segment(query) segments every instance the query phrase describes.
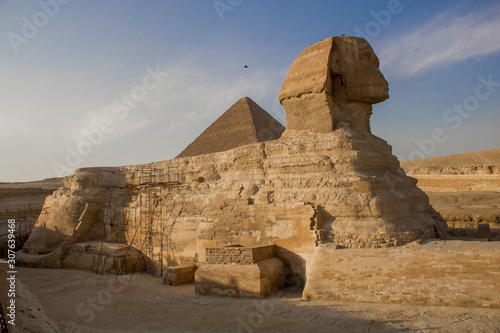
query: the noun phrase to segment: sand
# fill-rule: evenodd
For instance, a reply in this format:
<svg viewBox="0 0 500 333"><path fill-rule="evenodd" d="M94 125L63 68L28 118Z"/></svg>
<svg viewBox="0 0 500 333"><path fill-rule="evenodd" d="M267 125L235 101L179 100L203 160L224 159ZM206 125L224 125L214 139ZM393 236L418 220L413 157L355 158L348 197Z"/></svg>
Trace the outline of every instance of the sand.
<svg viewBox="0 0 500 333"><path fill-rule="evenodd" d="M433 193L428 193L431 205L443 215L450 219L454 216L458 218L459 217L469 216L471 219L477 216L481 217L483 223L492 223L499 220L500 212L500 192L477 191L479 192L455 192Z"/></svg>
<svg viewBox="0 0 500 333"><path fill-rule="evenodd" d="M129 282L129 276L96 275L86 271L19 268L18 276L39 300L46 314L58 325L62 332L380 332L500 332L500 309L416 306L393 304L352 303L332 301L302 301L300 290L282 290L272 297L264 300L229 298L195 295L193 285L176 287L164 285L160 279L138 274ZM427 190L431 203L439 212L450 220L456 220L462 224L469 219L472 228L479 223L489 223L493 228L499 223L500 209L500 192L473 190L447 191L450 175L443 175L441 187L433 191ZM417 168L434 168L438 171L448 167L458 167L472 163L478 165L500 165L500 149L421 160ZM60 180L37 183L0 184L0 191L18 187L23 188L53 186ZM450 184L460 185L455 181L473 177L484 182L485 175L463 176L452 180ZM17 207L17 200L26 200L26 197L4 198L4 203ZM432 186L427 179L440 176L418 175Z"/></svg>
<svg viewBox="0 0 500 333"><path fill-rule="evenodd" d="M20 268L18 276L38 298L46 313L60 328L62 332L401 332L500 332L500 309L416 306L392 304L351 303L332 301L302 301L298 290L285 290L267 299L243 299L196 295L193 285L175 287L162 284L161 279L137 274L129 282L130 276L97 275L86 271Z"/></svg>
<svg viewBox="0 0 500 333"><path fill-rule="evenodd" d="M496 166L500 165L500 149L490 149L492 150L487 150L467 153L455 154L421 159L402 161L401 165L407 172L415 169L428 168L437 168L441 169L474 165L479 166L488 166L492 165Z"/></svg>

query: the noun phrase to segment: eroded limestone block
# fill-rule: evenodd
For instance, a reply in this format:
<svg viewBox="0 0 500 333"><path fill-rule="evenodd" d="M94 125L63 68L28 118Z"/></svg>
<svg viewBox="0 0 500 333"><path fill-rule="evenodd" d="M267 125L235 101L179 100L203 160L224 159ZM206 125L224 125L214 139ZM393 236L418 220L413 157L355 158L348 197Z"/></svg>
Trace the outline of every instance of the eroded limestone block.
<svg viewBox="0 0 500 333"><path fill-rule="evenodd" d="M28 240L24 245L23 250L31 254L44 254L49 253L56 249L66 238L72 235L78 224L79 219L85 207L85 202L81 197L75 196L62 195L58 197L53 195L46 198L45 204L43 209Z"/></svg>
<svg viewBox="0 0 500 333"><path fill-rule="evenodd" d="M197 269L197 266L187 265L181 265L179 266L172 266L167 268L164 278L164 283L168 285L178 286L188 284L194 283L195 279L194 278L195 273Z"/></svg>
<svg viewBox="0 0 500 333"><path fill-rule="evenodd" d="M277 289L281 288L284 280L283 274L285 265L281 259L277 258L262 260L255 264L243 265L208 264L201 267L195 272L195 289L197 293L207 295L214 295L234 297L263 297L267 296Z"/></svg>

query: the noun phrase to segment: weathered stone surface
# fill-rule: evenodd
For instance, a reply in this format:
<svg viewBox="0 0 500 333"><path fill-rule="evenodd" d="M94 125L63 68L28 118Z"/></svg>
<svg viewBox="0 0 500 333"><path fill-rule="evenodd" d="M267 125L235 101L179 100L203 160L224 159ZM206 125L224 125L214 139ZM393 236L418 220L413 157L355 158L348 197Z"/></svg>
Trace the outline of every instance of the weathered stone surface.
<svg viewBox="0 0 500 333"><path fill-rule="evenodd" d="M193 278L198 267L189 265L184 265L182 266L171 266L167 268L166 273L164 277L164 283L170 285L177 286L194 283L195 279Z"/></svg>
<svg viewBox="0 0 500 333"><path fill-rule="evenodd" d="M232 264L245 265L257 263L259 261L269 259L275 257L275 246L273 245L249 247L244 247L238 244L236 245L232 244L227 246L208 248L206 250L206 262L209 264Z"/></svg>
<svg viewBox="0 0 500 333"><path fill-rule="evenodd" d="M7 258L8 224L8 220L14 219L16 222L16 249L21 249L30 234L35 222L41 211L46 197L62 186L63 178L52 178L39 181L4 183L0 183L0 258Z"/></svg>
<svg viewBox="0 0 500 333"><path fill-rule="evenodd" d="M378 68L379 60L366 40L353 37L332 37L308 47L301 53L292 65L284 81L279 94L279 99L286 111L287 132L294 130L304 130L323 133L333 131L343 122L349 122L359 133L370 133L369 119L372 112L371 104L382 102L388 98L388 85Z"/></svg>
<svg viewBox="0 0 500 333"><path fill-rule="evenodd" d="M17 263L22 266L31 267L56 268L64 268L86 270L100 273L119 274L131 273L135 271L140 271L142 262L140 259L140 254L138 250L125 244L107 243L103 243L99 241L74 243L70 241L71 237L59 247L51 253L42 255L34 255L19 251L16 256Z"/></svg>
<svg viewBox="0 0 500 333"><path fill-rule="evenodd" d="M308 266L308 280L303 294L303 298L317 298L348 301L399 303L444 306L475 306L500 308L500 295L497 291L500 286L498 266L500 268L500 246L492 242L440 241L430 241L424 244L411 244L391 249L355 250L346 249L338 250L321 247L316 248L314 259Z"/></svg>
<svg viewBox="0 0 500 333"><path fill-rule="evenodd" d="M479 224L478 227L478 236L479 238L483 238L490 239L491 237L491 232L489 224Z"/></svg>
<svg viewBox="0 0 500 333"><path fill-rule="evenodd" d="M106 238L116 231L107 226L103 227L102 223L106 222L107 212L102 208L103 199L109 195L109 187L119 185L116 175L120 168L92 168L88 169L81 169L73 175L64 179L64 186L56 191L50 196L46 198L44 205L33 230L33 234L24 245L23 251L34 255L47 254L53 252L65 241L72 236L72 243L91 240ZM120 202L123 198L114 197L113 200Z"/></svg>
<svg viewBox="0 0 500 333"><path fill-rule="evenodd" d="M195 289L197 293L205 295L214 295L234 297L264 297L269 295L274 291L282 287L285 263L279 258L272 258L260 261L254 264L242 265L207 264L200 267L195 274Z"/></svg>

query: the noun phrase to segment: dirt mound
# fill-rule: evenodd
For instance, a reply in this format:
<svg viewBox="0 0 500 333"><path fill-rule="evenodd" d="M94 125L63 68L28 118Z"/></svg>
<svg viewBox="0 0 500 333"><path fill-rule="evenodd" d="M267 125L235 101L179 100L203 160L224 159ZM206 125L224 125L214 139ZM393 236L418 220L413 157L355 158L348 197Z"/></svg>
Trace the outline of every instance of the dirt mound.
<svg viewBox="0 0 500 333"><path fill-rule="evenodd" d="M55 188L53 187L58 188L63 186L63 179L64 178L61 177L57 178L49 178L41 180L34 181L20 182L0 182L0 189L7 188L48 188L46 187Z"/></svg>
<svg viewBox="0 0 500 333"><path fill-rule="evenodd" d="M407 173L412 174L491 174L500 174L500 149L491 149L482 151L450 155L421 159L402 161L401 166Z"/></svg>

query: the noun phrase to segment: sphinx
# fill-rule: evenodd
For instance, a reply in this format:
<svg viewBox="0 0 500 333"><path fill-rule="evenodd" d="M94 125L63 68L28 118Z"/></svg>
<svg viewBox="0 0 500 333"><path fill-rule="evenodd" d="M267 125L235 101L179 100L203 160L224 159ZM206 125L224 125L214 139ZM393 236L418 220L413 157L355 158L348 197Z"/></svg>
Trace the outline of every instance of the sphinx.
<svg viewBox="0 0 500 333"><path fill-rule="evenodd" d="M120 248L133 247L136 254L165 267L179 265L203 265L207 263L206 248L237 243L246 247L274 245L278 256L304 284L318 247L361 249L397 247L416 241L447 237L446 225L432 207L426 194L416 187L417 181L405 174L387 142L373 135L370 130L371 105L388 99L388 85L379 69L379 60L366 40L354 37L333 37L310 46L299 55L285 78L278 97L286 112L287 127L279 139L246 144L221 152L200 151L195 155L150 164L111 168L81 168L65 180L65 186L46 199L44 208L30 237L18 257L20 262L37 267L85 267L92 264L91 249L115 242L121 243ZM175 183L170 182L169 170L178 170Z"/></svg>

